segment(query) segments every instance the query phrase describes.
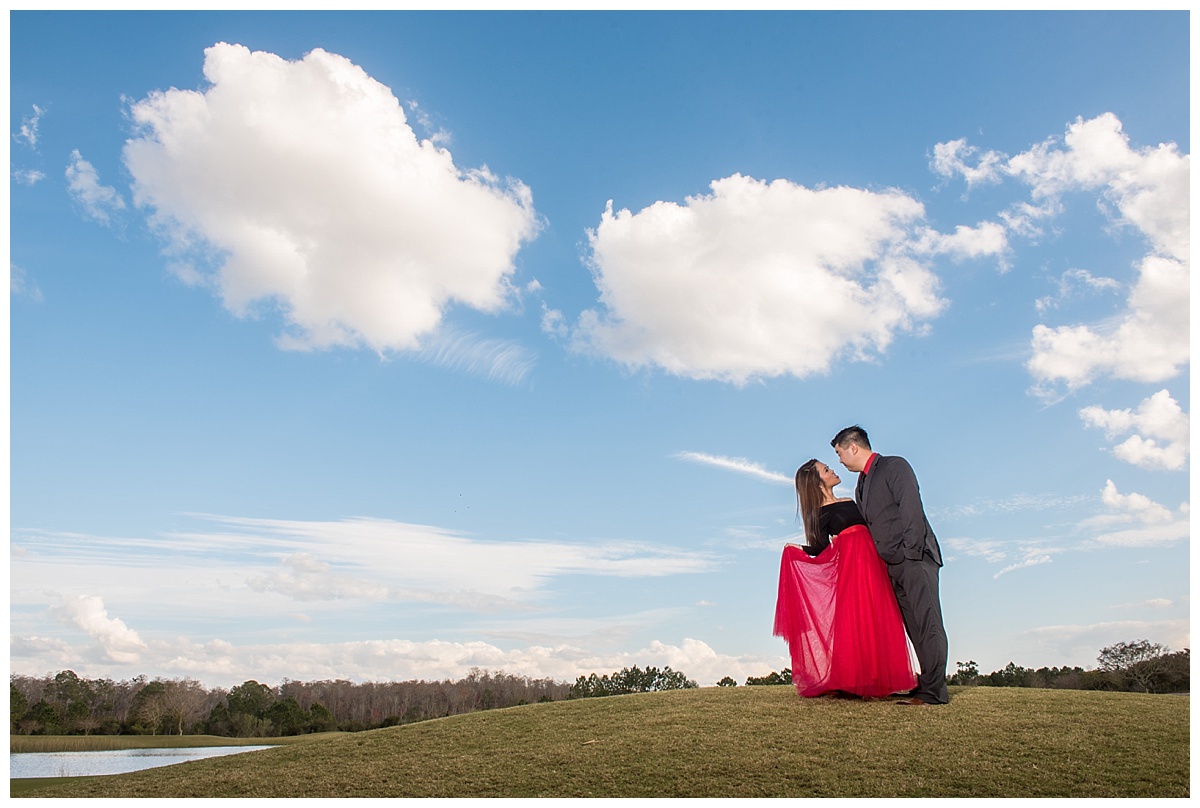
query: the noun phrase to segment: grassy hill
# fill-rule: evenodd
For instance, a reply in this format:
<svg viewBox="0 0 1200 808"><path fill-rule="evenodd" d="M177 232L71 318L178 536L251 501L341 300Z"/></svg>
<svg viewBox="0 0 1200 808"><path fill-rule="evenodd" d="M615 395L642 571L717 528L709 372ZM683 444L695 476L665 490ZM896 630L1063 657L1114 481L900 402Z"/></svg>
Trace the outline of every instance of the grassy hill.
<svg viewBox="0 0 1200 808"><path fill-rule="evenodd" d="M951 706L915 709L882 702L799 699L791 686L700 689L529 705L347 735L135 773L67 782L27 792L29 796L64 797L1103 797L1189 797L1189 697L1012 688L953 688Z"/></svg>

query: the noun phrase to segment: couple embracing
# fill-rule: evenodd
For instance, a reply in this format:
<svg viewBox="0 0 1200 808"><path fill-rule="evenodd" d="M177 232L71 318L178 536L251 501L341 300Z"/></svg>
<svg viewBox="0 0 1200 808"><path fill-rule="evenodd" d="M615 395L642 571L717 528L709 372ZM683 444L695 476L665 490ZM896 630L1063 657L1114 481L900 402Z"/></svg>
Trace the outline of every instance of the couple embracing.
<svg viewBox="0 0 1200 808"><path fill-rule="evenodd" d="M786 545L782 558L774 633L787 640L792 660L792 678L801 696L855 696L880 699L898 693L906 697L897 703L914 706L947 704L949 700L946 683L947 641L942 619L938 579L942 560L939 546L924 512L915 474L905 458L874 453L863 428L854 426L841 430L830 443L844 467L858 476L854 499L838 499L832 489L842 481L830 467L814 459L804 464L796 474L797 499L807 545ZM915 650L921 674L914 673L907 641Z"/></svg>

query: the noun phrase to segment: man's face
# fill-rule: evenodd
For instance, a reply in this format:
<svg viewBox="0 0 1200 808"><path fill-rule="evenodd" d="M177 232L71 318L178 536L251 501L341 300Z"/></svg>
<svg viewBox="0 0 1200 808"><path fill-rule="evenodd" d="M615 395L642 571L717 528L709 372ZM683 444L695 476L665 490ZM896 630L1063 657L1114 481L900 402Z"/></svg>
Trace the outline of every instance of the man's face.
<svg viewBox="0 0 1200 808"><path fill-rule="evenodd" d="M840 462L850 471L856 473L861 472L869 455L860 447L854 443L850 442L848 443L834 447Z"/></svg>

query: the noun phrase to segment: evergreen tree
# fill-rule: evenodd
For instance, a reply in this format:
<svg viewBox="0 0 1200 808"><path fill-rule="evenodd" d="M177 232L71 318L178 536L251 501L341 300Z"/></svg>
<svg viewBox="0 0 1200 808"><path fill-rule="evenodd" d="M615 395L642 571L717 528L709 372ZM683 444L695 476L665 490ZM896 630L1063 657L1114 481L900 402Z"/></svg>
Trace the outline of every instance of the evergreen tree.
<svg viewBox="0 0 1200 808"><path fill-rule="evenodd" d="M29 706L27 698L21 690L16 687L15 683L10 682L10 734L16 734L19 730L19 726L21 721L25 716Z"/></svg>

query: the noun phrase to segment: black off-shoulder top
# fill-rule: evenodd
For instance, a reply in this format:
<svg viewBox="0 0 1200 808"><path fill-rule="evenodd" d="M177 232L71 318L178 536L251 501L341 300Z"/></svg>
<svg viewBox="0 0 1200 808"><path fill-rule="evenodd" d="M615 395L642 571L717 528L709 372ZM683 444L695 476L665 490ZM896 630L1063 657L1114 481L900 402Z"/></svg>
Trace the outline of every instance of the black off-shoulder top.
<svg viewBox="0 0 1200 808"><path fill-rule="evenodd" d="M835 536L850 526L866 524L854 500L846 500L828 504L821 507L819 514L819 522L820 538L812 545L802 545L805 552L811 556L816 556L830 544L830 536Z"/></svg>

